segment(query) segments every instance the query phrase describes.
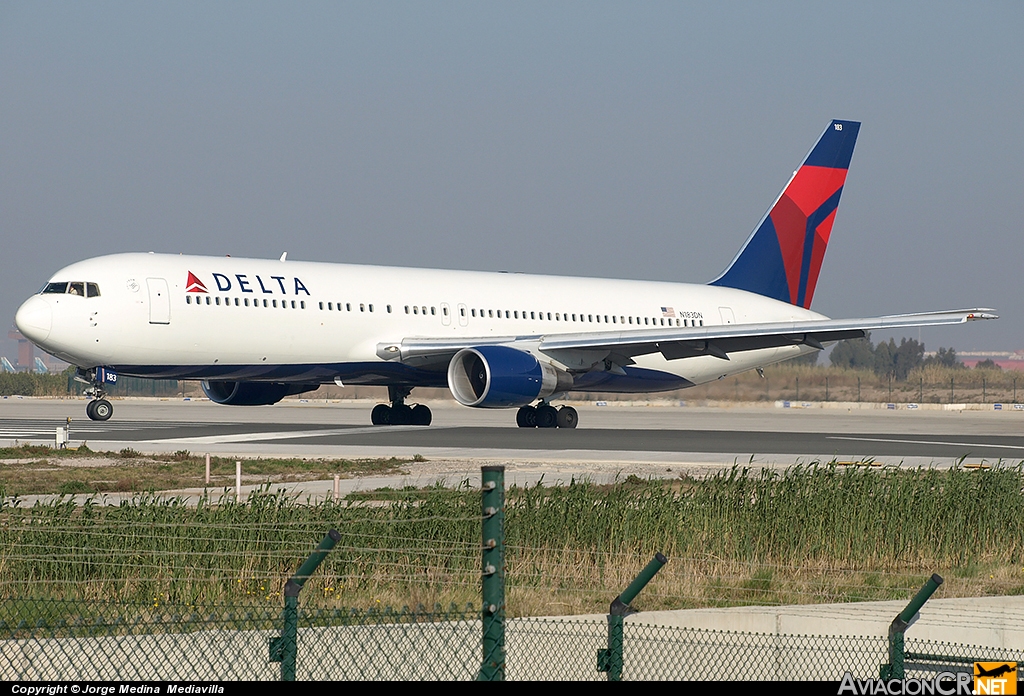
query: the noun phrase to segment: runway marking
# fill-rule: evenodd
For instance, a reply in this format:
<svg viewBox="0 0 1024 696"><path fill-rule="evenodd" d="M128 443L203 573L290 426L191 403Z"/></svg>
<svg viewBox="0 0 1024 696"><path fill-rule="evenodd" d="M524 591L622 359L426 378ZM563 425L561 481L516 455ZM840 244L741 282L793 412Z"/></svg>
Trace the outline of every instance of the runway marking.
<svg viewBox="0 0 1024 696"><path fill-rule="evenodd" d="M339 429L332 429L297 431L255 432L225 435L160 439L146 441L157 444L214 444L238 442L250 442L268 440L299 439L344 435L353 435L367 433L381 433L381 426L370 426ZM422 430L423 426L389 426L386 432L393 432L405 430Z"/></svg>
<svg viewBox="0 0 1024 696"><path fill-rule="evenodd" d="M1024 446L1009 445L1001 444L975 443L923 440L900 439L890 438L874 438L843 436L827 436L827 439L871 442L894 443L958 446L1024 450Z"/></svg>

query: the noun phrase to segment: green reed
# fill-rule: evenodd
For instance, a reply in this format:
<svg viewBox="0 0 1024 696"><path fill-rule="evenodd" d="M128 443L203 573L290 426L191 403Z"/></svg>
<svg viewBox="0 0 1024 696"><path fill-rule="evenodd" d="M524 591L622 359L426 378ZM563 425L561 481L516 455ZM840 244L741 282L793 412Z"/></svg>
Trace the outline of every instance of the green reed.
<svg viewBox="0 0 1024 696"><path fill-rule="evenodd" d="M506 525L510 590L538 589L587 596L580 606L601 606L656 550L666 553L698 580L678 580L690 603L752 600L771 596L788 575L788 593L819 594L822 600L852 591L796 577L836 567L863 571L867 596L896 596L915 581L890 583L885 574L952 569L967 573L976 565L1019 567L1024 556L1024 474L1019 466L984 469L881 469L812 464L782 471L733 468L709 478L646 482L633 478L606 487L583 481L560 487L535 486L508 490ZM352 496L340 502L299 500L265 489L238 503L229 496L188 506L181 500L144 495L120 506L77 505L66 499L24 508L7 501L0 508L0 593L7 598L36 596L188 603L252 598L279 605L282 584L332 526L343 536L305 592L303 602L405 603L472 600L479 590L479 493L463 485L456 489L386 491ZM700 581L700 591L683 585Z"/></svg>

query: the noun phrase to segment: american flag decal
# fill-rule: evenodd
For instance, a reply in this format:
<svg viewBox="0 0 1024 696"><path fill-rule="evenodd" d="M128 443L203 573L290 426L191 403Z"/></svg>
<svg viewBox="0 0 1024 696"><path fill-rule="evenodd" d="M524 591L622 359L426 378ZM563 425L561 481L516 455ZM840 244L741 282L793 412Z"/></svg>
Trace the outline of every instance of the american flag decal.
<svg viewBox="0 0 1024 696"><path fill-rule="evenodd" d="M676 313L673 307L661 307L662 317L672 318L676 317Z"/></svg>

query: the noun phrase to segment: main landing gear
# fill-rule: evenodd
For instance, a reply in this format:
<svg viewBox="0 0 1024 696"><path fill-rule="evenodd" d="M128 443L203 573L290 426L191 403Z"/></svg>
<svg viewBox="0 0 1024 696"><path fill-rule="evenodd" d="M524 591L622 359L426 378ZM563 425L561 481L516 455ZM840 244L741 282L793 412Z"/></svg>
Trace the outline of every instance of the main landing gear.
<svg viewBox="0 0 1024 696"><path fill-rule="evenodd" d="M567 406L556 408L543 401L535 407L527 405L520 408L517 413L516 420L518 427L523 428L537 427L542 428L564 428L571 429L576 428L578 421L578 413L574 408Z"/></svg>
<svg viewBox="0 0 1024 696"><path fill-rule="evenodd" d="M411 407L405 403L405 399L410 395L412 389L408 387L398 387L388 386L388 394L391 405L379 404L372 409L371 416L372 425L415 425L426 426L430 425L432 418L431 411L427 406L420 404Z"/></svg>

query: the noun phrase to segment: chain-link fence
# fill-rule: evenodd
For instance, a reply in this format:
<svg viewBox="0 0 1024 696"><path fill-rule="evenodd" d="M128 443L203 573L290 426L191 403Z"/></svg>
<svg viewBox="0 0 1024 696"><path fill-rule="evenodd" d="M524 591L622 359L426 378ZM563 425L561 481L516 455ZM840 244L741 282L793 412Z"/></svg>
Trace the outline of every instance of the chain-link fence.
<svg viewBox="0 0 1024 696"><path fill-rule="evenodd" d="M7 599L0 609L0 680L280 680L282 667L270 659L270 641L282 631L281 611L261 606L148 606L113 603ZM296 677L303 680L466 680L476 678L481 664L481 622L478 608L421 608L396 610L300 609ZM634 615L625 622L622 678L629 680L839 680L846 671L860 678L878 677L879 666L887 660L886 637L799 636L728 632L644 624L642 615ZM506 678L514 680L606 680L597 667L597 655L607 644L607 623L599 619L521 618L506 621ZM1006 660L1024 662L1024 651L916 641L907 637L907 676L925 675L915 668L915 655L939 655L967 660Z"/></svg>

